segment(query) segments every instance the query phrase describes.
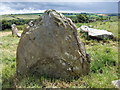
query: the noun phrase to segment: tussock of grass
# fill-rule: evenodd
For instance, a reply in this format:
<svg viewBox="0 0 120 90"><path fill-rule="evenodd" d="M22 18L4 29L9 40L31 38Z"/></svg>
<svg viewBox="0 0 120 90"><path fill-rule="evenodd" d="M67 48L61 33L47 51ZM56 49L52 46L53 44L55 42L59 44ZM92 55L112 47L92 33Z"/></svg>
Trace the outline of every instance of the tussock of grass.
<svg viewBox="0 0 120 90"><path fill-rule="evenodd" d="M89 47L87 51L88 51L89 54L90 52L91 58L93 61L92 63L91 61L91 70L92 72L96 72L100 70L102 70L103 67L112 66L116 66L117 58L117 52L116 52L110 47L106 45L102 46L104 45L98 45L100 46L96 45L95 46Z"/></svg>
<svg viewBox="0 0 120 90"><path fill-rule="evenodd" d="M110 67L104 67L103 70L104 70L103 73L92 73L88 76L83 77L83 80L88 83L88 85L92 88L114 88L114 87L111 83L111 81L119 79L118 78L118 77L115 71L117 71L112 69L114 68L115 70L116 67L108 68Z"/></svg>

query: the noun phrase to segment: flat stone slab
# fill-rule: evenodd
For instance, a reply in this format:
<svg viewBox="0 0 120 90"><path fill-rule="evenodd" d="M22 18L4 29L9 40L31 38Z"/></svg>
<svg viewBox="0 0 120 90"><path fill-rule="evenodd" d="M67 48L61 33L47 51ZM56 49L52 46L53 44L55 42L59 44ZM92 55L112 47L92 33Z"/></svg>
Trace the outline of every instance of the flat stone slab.
<svg viewBox="0 0 120 90"><path fill-rule="evenodd" d="M113 38L113 34L112 33L107 31L108 30L102 30L91 28L90 28L87 26L84 26L84 25L79 28L77 29L81 31L80 32L84 33L88 33L88 36L98 39L109 39Z"/></svg>

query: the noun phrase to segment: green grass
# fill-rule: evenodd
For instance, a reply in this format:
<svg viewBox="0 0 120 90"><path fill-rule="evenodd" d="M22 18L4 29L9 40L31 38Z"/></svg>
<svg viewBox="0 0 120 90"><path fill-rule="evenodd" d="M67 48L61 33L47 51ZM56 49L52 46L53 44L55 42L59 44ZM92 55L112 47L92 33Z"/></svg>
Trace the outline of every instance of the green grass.
<svg viewBox="0 0 120 90"><path fill-rule="evenodd" d="M117 58L118 53L113 50L114 49L109 46L111 45L102 45L98 44L91 47L88 47L87 50L88 54L89 52L92 58L90 59L92 59L91 66L91 71L94 72L99 72L99 70L102 70L103 72L103 68L107 66L115 66L117 61L116 61L118 57Z"/></svg>
<svg viewBox="0 0 120 90"><path fill-rule="evenodd" d="M0 45L1 56L0 61L2 62L0 66L1 66L2 70L2 77L3 83L5 80L5 84L2 84L6 87L10 87L9 82L9 77L10 79L13 75L14 77L15 72L16 68L15 70L16 66L16 56L15 52L16 54L16 49L19 39L15 37L13 37L11 36L11 32L10 31L4 31L8 33L9 32L10 32L10 35L0 37L1 38L0 41L1 42L3 43ZM1 33L3 34L5 32L0 32Z"/></svg>
<svg viewBox="0 0 120 90"><path fill-rule="evenodd" d="M118 56L117 41L107 40L102 41L90 40L86 40L83 38L81 38L82 42L84 42L86 47L87 53L89 53L91 57L91 60L90 71L89 75L83 76L76 80L69 81L51 78L49 78L41 76L37 76L30 74L27 76L20 77L18 81L17 82L17 88L57 88L115 88L113 87L115 86L111 85L111 81L119 79L118 76L118 71L117 67L118 61ZM1 41L0 48L1 52L0 54L1 56L0 61L2 61L2 63L0 63L0 68L2 68L2 81L1 81L4 88L14 87L13 86L15 78L16 68L16 51L19 40L20 39L16 37L12 37L11 32L7 30L8 31L4 30L6 31L0 32L1 33L5 34L5 35L4 36L0 36L0 43ZM106 29L108 29L111 31L114 33L117 31L112 31L116 29L117 25L116 22L106 22L105 24L101 25L99 24L103 22L96 22L92 23L89 24L90 25L95 25L94 27ZM109 28L109 25L114 25L112 26L110 26L114 29ZM80 26L80 22L77 26L78 27ZM19 28L23 26L18 26ZM4 33L8 33L10 34L6 34ZM88 25L88 24L87 22L86 25ZM114 28L112 27L116 27Z"/></svg>
<svg viewBox="0 0 120 90"><path fill-rule="evenodd" d="M29 14L27 15L21 14L17 14L19 15L0 15L2 18L2 19L6 20L19 19L35 19L39 18L39 15L33 15Z"/></svg>

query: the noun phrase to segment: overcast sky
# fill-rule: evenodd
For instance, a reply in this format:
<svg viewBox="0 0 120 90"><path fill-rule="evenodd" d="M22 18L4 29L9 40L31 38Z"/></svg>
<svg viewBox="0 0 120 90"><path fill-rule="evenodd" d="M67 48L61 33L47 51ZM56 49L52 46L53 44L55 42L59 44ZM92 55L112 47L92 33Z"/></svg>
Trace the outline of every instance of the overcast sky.
<svg viewBox="0 0 120 90"><path fill-rule="evenodd" d="M45 10L49 9L53 9L64 12L81 12L96 13L118 13L118 3L117 1L119 0L87 0L87 1L85 0L79 1L81 0L69 0L69 3L68 0L65 0L65 2L61 2L61 0L58 0L58 2L55 2L55 0L51 0L53 1L51 3L50 0L49 1L49 2L43 2L43 1L43 0L39 1L41 0L34 0L34 2L28 2L28 0L24 0L25 1L23 2L17 2L18 1L16 0L16 2L15 2L11 2L15 0L9 1L11 0L4 0L4 2L0 2L1 5L0 10L0 14L12 14L27 13L36 13L43 12ZM88 1L92 1L93 2L86 2ZM110 1L111 2L106 2L106 1ZM23 1L23 0L19 0L19 1ZM44 1L48 1L48 0L45 0ZM95 1L100 1L98 2ZM38 2L35 2L36 1ZM82 2L83 1L85 2Z"/></svg>
<svg viewBox="0 0 120 90"><path fill-rule="evenodd" d="M120 0L1 0L1 2L118 2Z"/></svg>

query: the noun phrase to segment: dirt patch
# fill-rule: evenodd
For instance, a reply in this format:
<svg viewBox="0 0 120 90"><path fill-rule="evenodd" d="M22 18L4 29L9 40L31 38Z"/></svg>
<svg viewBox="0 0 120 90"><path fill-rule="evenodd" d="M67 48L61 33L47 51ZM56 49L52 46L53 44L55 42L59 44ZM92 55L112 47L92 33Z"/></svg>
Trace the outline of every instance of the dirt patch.
<svg viewBox="0 0 120 90"><path fill-rule="evenodd" d="M0 33L0 37L11 35L12 35L12 32L10 31L4 32L6 31L1 31ZM22 31L18 31L18 33L22 33Z"/></svg>
<svg viewBox="0 0 120 90"><path fill-rule="evenodd" d="M10 34L12 34L12 32L1 32L0 35L0 37L6 36Z"/></svg>
<svg viewBox="0 0 120 90"><path fill-rule="evenodd" d="M106 14L96 14L99 16L109 16Z"/></svg>

